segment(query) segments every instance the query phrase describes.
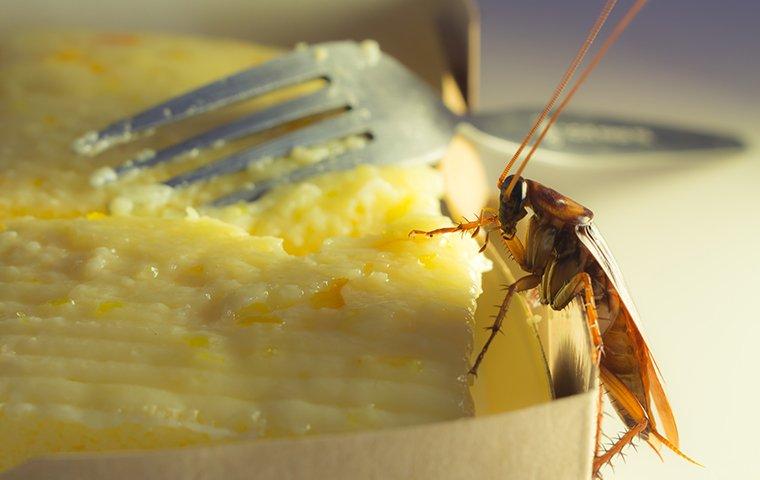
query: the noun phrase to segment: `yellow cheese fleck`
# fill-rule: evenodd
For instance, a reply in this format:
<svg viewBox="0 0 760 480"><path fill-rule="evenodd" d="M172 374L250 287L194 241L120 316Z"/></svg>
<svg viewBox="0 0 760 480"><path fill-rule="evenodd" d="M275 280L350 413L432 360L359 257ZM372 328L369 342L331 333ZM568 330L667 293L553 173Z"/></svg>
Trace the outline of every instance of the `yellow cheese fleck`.
<svg viewBox="0 0 760 480"><path fill-rule="evenodd" d="M199 350L194 356L206 363L214 364L219 365L223 365L227 362L223 355L212 352L208 350Z"/></svg>
<svg viewBox="0 0 760 480"><path fill-rule="evenodd" d="M426 268L431 269L435 267L435 261L437 257L437 253L432 253L428 254L424 254L419 256L418 261Z"/></svg>
<svg viewBox="0 0 760 480"><path fill-rule="evenodd" d="M374 264L371 262L366 262L362 267L362 271L363 275L367 275L371 274L374 270Z"/></svg>
<svg viewBox="0 0 760 480"><path fill-rule="evenodd" d="M105 213L98 211L93 211L86 214L86 219L91 221L100 220L101 220L108 217Z"/></svg>
<svg viewBox="0 0 760 480"><path fill-rule="evenodd" d="M388 210L386 217L387 221L391 222L397 220L401 218L408 213L414 207L413 202L411 198L406 198L406 199L398 203Z"/></svg>
<svg viewBox="0 0 760 480"><path fill-rule="evenodd" d="M310 299L310 303L313 308L324 308L337 309L343 307L346 303L343 297L342 292L343 287L348 283L348 279L344 278L337 278L339 279L332 280L326 288L313 294Z"/></svg>
<svg viewBox="0 0 760 480"><path fill-rule="evenodd" d="M409 239L405 237L381 237L375 242L374 247L380 250L388 252L396 252L403 251L408 243Z"/></svg>
<svg viewBox="0 0 760 480"><path fill-rule="evenodd" d="M104 315L116 309L121 308L125 305L122 301L115 300L113 301L107 301L100 303L95 311L96 315Z"/></svg>
<svg viewBox="0 0 760 480"><path fill-rule="evenodd" d="M280 325L284 324L284 320L278 316L270 314L271 310L267 304L263 302L254 302L240 309L236 314L236 323L241 326L250 326L254 324L275 324Z"/></svg>
<svg viewBox="0 0 760 480"><path fill-rule="evenodd" d="M93 61L89 63L89 68L90 70L93 74L100 75L106 72L106 68L102 63L95 61Z"/></svg>
<svg viewBox="0 0 760 480"><path fill-rule="evenodd" d="M398 368L404 368L420 372L423 370L423 363L420 359L411 357L399 356L388 356L384 357L379 357L377 360L382 363Z"/></svg>
<svg viewBox="0 0 760 480"><path fill-rule="evenodd" d="M42 119L43 123L49 126L55 126L59 124L60 123L58 117L53 115L47 114L42 117Z"/></svg>
<svg viewBox="0 0 760 480"><path fill-rule="evenodd" d="M67 297L60 297L62 298L57 298L49 301L48 303L53 306L75 305L76 304L75 300L72 299Z"/></svg>
<svg viewBox="0 0 760 480"><path fill-rule="evenodd" d="M253 315L260 315L270 313L271 311L270 307L264 302L252 302L238 311L238 316L243 317Z"/></svg>
<svg viewBox="0 0 760 480"><path fill-rule="evenodd" d="M200 264L196 264L189 267L185 270L187 274L194 275L201 275L205 272L205 268L204 265Z"/></svg>
<svg viewBox="0 0 760 480"><path fill-rule="evenodd" d="M85 56L81 50L74 48L66 48L55 52L53 56L54 60L61 62L75 62L80 60Z"/></svg>
<svg viewBox="0 0 760 480"><path fill-rule="evenodd" d="M182 60L186 59L190 57L190 55L187 51L180 49L174 49L167 52L166 51L166 55L170 58L174 60Z"/></svg>
<svg viewBox="0 0 760 480"><path fill-rule="evenodd" d="M190 347L195 348L208 348L210 344L208 336L198 335L193 336L185 337L185 343L189 345Z"/></svg>

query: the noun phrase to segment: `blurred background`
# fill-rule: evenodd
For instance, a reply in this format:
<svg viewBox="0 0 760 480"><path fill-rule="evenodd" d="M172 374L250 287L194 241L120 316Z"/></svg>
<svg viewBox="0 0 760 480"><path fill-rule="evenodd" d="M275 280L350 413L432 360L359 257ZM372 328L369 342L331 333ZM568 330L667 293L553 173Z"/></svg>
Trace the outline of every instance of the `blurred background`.
<svg viewBox="0 0 760 480"><path fill-rule="evenodd" d="M706 465L705 469L695 467L666 452L664 464L644 445L603 473L607 479L701 479L760 478L760 469L756 465L758 418L755 412L757 405L760 327L755 299L760 282L758 186L760 182L760 54L760 3L743 1L653 0L647 4L572 102L573 110L605 113L740 134L750 147L742 153L679 154L636 161L607 158L594 167L534 163L526 170L527 176L544 182L590 207L625 275L644 321L645 333L661 369L680 428L683 449ZM559 0L479 0L482 24L482 69L480 106L484 109L520 105L536 106L545 103L604 2L600 0L565 1ZM486 157L493 179L505 159L492 153ZM632 1L619 1L616 9L618 16Z"/></svg>

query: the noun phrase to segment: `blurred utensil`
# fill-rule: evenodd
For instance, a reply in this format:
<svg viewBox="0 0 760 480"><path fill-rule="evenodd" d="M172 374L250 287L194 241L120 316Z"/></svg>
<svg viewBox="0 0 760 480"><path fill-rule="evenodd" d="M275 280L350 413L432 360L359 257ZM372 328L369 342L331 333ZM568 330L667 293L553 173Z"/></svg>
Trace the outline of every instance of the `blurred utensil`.
<svg viewBox="0 0 760 480"><path fill-rule="evenodd" d="M365 135L369 141L367 145L263 181L215 200L212 204L221 205L256 200L278 184L300 181L316 174L352 168L361 163L382 164L405 162L434 162L442 158L456 129L463 125L471 137L485 141L496 139L509 142L502 147L511 155L514 143L519 143L536 115L521 110L459 116L447 109L433 90L392 57L382 53L375 42L327 42L301 48L266 63L237 73L152 107L132 117L120 120L97 132L89 132L74 142L73 148L79 153L94 155L117 144L128 142L140 134L190 117L280 89L320 78L326 80L326 86L318 91L272 106L158 151L144 153L115 168L115 178L131 170L147 168L189 154L310 117L326 116L273 139L169 179L164 183L177 187L244 170L251 164L265 159L286 156L294 147L314 145L354 135ZM732 140L677 129L596 117L566 116L555 126L558 138L545 140L545 147L573 155L643 152L737 145Z"/></svg>
<svg viewBox="0 0 760 480"><path fill-rule="evenodd" d="M712 132L699 131L647 121L628 120L604 115L563 112L542 143L542 149L572 154L589 155L639 154L734 149L744 149L744 143L734 136ZM477 130L470 133L483 142L495 143L502 139L519 143L538 115L539 109L514 109L512 110L480 113L463 118ZM484 138L481 134L487 134L490 138Z"/></svg>

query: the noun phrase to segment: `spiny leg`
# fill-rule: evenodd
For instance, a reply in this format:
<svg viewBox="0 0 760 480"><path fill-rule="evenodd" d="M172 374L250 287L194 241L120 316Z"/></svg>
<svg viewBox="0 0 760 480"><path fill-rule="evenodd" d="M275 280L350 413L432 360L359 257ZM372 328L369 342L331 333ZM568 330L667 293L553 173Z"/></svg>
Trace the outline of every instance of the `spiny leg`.
<svg viewBox="0 0 760 480"><path fill-rule="evenodd" d="M582 294L585 312L594 347L592 357L594 362L597 367L600 363L602 348L602 338L598 322L598 316L592 283L590 275L586 272L580 272L573 276L558 292L553 300L551 305L553 309L559 310L565 307L577 296ZM603 406L602 390L600 387L597 402L597 420L595 440L595 449L594 454L596 458L600 449L602 432Z"/></svg>
<svg viewBox="0 0 760 480"><path fill-rule="evenodd" d="M681 451L679 448L658 432L653 424L649 422L647 413L627 386L616 376L602 365L600 371L600 376L606 390L613 399L620 409L624 410L631 419L635 422L626 433L603 454L594 458L594 473L597 474L600 468L607 463L626 446L631 443L636 436L645 431L651 436L656 438L675 453L688 461L700 466L701 464Z"/></svg>
<svg viewBox="0 0 760 480"><path fill-rule="evenodd" d="M490 209L484 209L474 221L467 221L461 222L452 227L446 227L428 231L422 230L412 230L409 234L410 236L419 235L424 235L429 237L449 233L473 231L472 236L475 237L481 228L488 228L498 224L498 215Z"/></svg>
<svg viewBox="0 0 760 480"><path fill-rule="evenodd" d="M489 336L477 357L469 372L472 376L477 376L477 371L484 358L486 353L495 337L499 333L511 299L514 294L534 288L540 284L541 276L532 274L521 278L516 281L507 288L507 292L496 316L493 324L486 328L491 331Z"/></svg>
<svg viewBox="0 0 760 480"><path fill-rule="evenodd" d="M591 279L586 272L579 274L583 287L585 312L594 345L594 357L593 359L597 366L600 364L601 356L603 347L602 338L598 321L598 316ZM594 453L595 457L599 454L602 432L603 410L603 393L602 386L598 384L597 412L597 416L595 440L595 449Z"/></svg>
<svg viewBox="0 0 760 480"><path fill-rule="evenodd" d="M635 438L643 431L646 429L647 423L645 419L644 421L635 425L631 428L614 443L605 453L600 456L595 456L593 464L593 476L598 476L600 468L609 463L616 454L621 454L624 447L632 443Z"/></svg>
<svg viewBox="0 0 760 480"><path fill-rule="evenodd" d="M627 386L614 374L602 365L600 369L600 376L606 390L616 403L619 409L624 410L635 423L630 430L635 430L643 423L643 428L638 429L638 433L646 430L650 438L654 437L676 454L688 461L699 466L703 465L680 450L678 446L673 443L667 438L658 432L654 424L650 422L647 413ZM596 470L607 462L617 453L635 438L636 434L625 435L600 457L595 460L595 470ZM622 441L627 438L627 442Z"/></svg>
<svg viewBox="0 0 760 480"><path fill-rule="evenodd" d="M635 396L625 384L606 368L602 365L600 368L600 375L602 383L609 394L616 402L636 423L607 450L601 455L595 454L593 465L593 472L596 477L600 468L610 461L615 455L620 453L624 447L631 443L635 438L647 428L648 424L648 418L643 408L638 401Z"/></svg>
<svg viewBox="0 0 760 480"><path fill-rule="evenodd" d="M603 365L600 365L600 377L604 387L619 409L623 410L634 422L627 432L622 436L606 451L601 455L595 455L594 464L594 475L598 474L599 469L608 462L626 446L630 444L636 436L646 431L649 436L655 438L675 453L688 461L702 467L703 465L684 453L674 444L670 440L659 433L654 424L649 421L648 414L628 387L613 373Z"/></svg>
<svg viewBox="0 0 760 480"><path fill-rule="evenodd" d="M597 386L598 392L596 409L597 407L596 430L595 434L594 455L594 459L598 458L601 445L601 438L603 434L602 428L603 424L604 411L603 402L603 394L604 392L601 380ZM597 470L595 467L595 473Z"/></svg>

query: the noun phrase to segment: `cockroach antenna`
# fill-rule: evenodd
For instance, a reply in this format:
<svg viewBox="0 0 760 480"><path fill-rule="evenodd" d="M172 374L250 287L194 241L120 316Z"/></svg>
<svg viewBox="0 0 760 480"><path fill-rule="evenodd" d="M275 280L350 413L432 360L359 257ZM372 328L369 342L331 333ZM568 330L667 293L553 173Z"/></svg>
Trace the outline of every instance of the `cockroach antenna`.
<svg viewBox="0 0 760 480"><path fill-rule="evenodd" d="M519 157L523 150L527 145L541 123L548 114L582 61L591 45L606 21L618 0L607 0L596 20L586 37L580 48L568 67L563 76L546 105L535 121L533 125L508 163L498 181L498 186L501 187L509 171Z"/></svg>
<svg viewBox="0 0 760 480"><path fill-rule="evenodd" d="M592 59L582 72L557 108L552 113L543 129L513 176L504 194L508 198L531 158L550 128L556 121L559 115L564 109L580 87L599 63L609 49L616 41L648 0L637 0L616 25ZM526 138L501 175L498 186L501 187L517 157L527 144L532 134L536 131L546 115L542 112L537 119ZM569 79L563 78L555 91L558 97ZM607 2L603 8L599 18L606 19L605 12L609 2ZM544 111L549 111L556 101L553 97ZM578 58L578 64L582 60L586 49L582 48L583 55ZM574 71L577 66L572 64L570 70Z"/></svg>

